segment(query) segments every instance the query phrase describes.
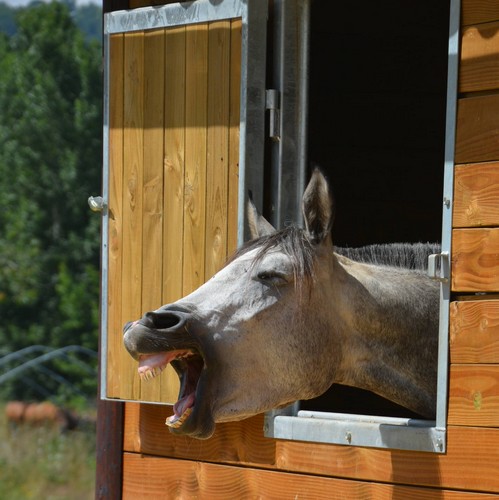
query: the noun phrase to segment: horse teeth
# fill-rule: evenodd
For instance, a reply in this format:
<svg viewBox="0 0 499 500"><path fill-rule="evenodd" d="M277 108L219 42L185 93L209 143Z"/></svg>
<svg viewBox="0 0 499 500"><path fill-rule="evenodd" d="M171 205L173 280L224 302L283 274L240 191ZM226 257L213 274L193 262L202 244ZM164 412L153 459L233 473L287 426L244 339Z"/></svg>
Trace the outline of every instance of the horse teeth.
<svg viewBox="0 0 499 500"><path fill-rule="evenodd" d="M169 419L173 417L168 417L165 422L165 426L166 425L171 428L176 429L180 427L190 415L192 412L192 406L191 408L187 408L181 416L176 420L172 422L172 421Z"/></svg>

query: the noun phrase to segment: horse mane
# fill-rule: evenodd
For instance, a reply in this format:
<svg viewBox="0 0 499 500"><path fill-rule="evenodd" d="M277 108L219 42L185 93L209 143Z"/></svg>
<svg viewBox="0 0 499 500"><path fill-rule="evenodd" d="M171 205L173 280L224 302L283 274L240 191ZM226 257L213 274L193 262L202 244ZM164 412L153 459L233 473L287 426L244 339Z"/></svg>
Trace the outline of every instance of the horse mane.
<svg viewBox="0 0 499 500"><path fill-rule="evenodd" d="M427 270L427 259L430 254L440 252L440 245L436 243L390 243L388 244L374 244L356 248L344 247L335 247L334 251L338 254L358 262L376 265L382 265L422 271ZM268 235L249 241L239 248L229 261L233 261L237 257L254 249L259 249L254 264L259 262L266 253L277 247L283 250L291 259L293 263L295 278L308 279L313 276L314 268L314 258L313 245L307 236L304 230L295 226L290 226Z"/></svg>
<svg viewBox="0 0 499 500"><path fill-rule="evenodd" d="M335 252L352 260L359 262L376 265L383 265L421 271L426 271L428 266L428 255L440 252L440 244L434 243L420 243L402 243L374 244L356 248L347 248L335 247Z"/></svg>

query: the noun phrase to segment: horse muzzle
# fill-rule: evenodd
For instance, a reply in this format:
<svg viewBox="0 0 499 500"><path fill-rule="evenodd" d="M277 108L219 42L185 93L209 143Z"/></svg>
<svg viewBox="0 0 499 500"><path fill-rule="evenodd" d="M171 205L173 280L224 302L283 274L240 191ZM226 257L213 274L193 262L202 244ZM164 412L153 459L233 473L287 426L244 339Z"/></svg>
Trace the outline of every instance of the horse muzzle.
<svg viewBox="0 0 499 500"><path fill-rule="evenodd" d="M191 320L192 314L188 311L170 306L166 306L155 311L147 312L140 320L126 323L123 329L125 347L130 354L134 359L138 360L141 355L181 349L199 349L199 344L189 331L188 326Z"/></svg>

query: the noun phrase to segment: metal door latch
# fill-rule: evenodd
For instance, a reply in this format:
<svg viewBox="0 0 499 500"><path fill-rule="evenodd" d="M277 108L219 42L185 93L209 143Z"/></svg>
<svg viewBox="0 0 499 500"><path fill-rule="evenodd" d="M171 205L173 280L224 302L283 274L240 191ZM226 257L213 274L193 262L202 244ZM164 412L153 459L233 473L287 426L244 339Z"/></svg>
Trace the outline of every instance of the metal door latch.
<svg viewBox="0 0 499 500"><path fill-rule="evenodd" d="M430 278L437 281L442 282L448 282L450 275L450 267L449 252L441 252L443 253L429 255L428 260L428 269L427 273Z"/></svg>
<svg viewBox="0 0 499 500"><path fill-rule="evenodd" d="M88 202L90 209L94 212L103 212L106 207L103 197L99 196L93 197L95 196L91 196L88 198Z"/></svg>
<svg viewBox="0 0 499 500"><path fill-rule="evenodd" d="M280 114L279 91L276 89L266 89L266 109L269 110L269 135L271 139L276 141L280 140Z"/></svg>

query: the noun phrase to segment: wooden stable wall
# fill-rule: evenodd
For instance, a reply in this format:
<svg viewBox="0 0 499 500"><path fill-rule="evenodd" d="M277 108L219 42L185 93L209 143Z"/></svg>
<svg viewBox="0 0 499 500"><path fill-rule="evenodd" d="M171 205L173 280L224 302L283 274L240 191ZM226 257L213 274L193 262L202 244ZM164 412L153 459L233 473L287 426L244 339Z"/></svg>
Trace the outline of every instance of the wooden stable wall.
<svg viewBox="0 0 499 500"><path fill-rule="evenodd" d="M263 415L240 422L218 425L214 436L206 442L173 436L163 425L170 408L134 403L126 403L123 448L123 471L122 492L125 499L195 498L224 499L246 498L381 499L495 499L499 493L499 3L486 0L463 0L462 17L462 41L457 130L452 268L452 288L455 299L451 305L449 406L447 453L437 454L275 440L263 438Z"/></svg>

